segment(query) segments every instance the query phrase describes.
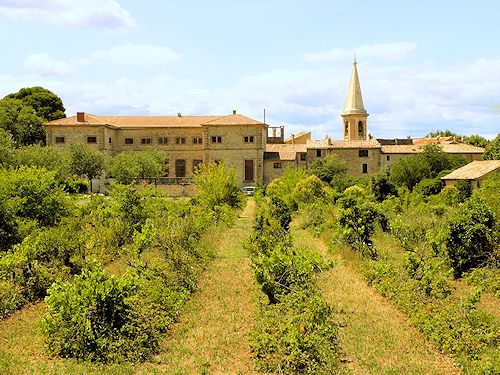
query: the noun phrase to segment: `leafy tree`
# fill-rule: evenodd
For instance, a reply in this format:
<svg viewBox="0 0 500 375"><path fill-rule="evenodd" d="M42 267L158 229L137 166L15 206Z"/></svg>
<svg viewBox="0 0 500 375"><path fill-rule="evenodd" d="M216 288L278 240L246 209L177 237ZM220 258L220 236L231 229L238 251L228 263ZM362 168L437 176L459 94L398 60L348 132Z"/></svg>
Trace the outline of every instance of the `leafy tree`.
<svg viewBox="0 0 500 375"><path fill-rule="evenodd" d="M483 155L483 159L486 160L500 160L500 134L497 134L497 135L488 145L485 149L485 151Z"/></svg>
<svg viewBox="0 0 500 375"><path fill-rule="evenodd" d="M498 220L500 217L500 170L492 173L482 180L479 188L474 190L473 194L479 197L485 201L488 205L491 208L495 211L495 215Z"/></svg>
<svg viewBox="0 0 500 375"><path fill-rule="evenodd" d="M375 198L378 202L382 202L390 195L397 196L397 190L393 183L390 180L389 172L386 168L386 170L379 171L379 172L371 177L370 184L372 192Z"/></svg>
<svg viewBox="0 0 500 375"><path fill-rule="evenodd" d="M75 174L81 177L86 176L92 184L92 179L100 175L104 167L105 158L103 153L90 146L82 144L72 144L69 149L70 155L70 162L69 167L70 173Z"/></svg>
<svg viewBox="0 0 500 375"><path fill-rule="evenodd" d="M441 178L437 177L435 178L426 178L422 180L415 186L414 190L419 193L421 193L423 197L426 197L432 195L438 194L441 192L442 188L442 183Z"/></svg>
<svg viewBox="0 0 500 375"><path fill-rule="evenodd" d="M302 168L286 168L282 176L271 181L266 190L266 194L267 196L279 198L281 200L292 210L297 210L297 204L293 196L293 192L298 182L305 178L307 176L307 172Z"/></svg>
<svg viewBox="0 0 500 375"><path fill-rule="evenodd" d="M490 141L483 137L478 135L470 135L465 138L467 143L476 146L485 148L489 143Z"/></svg>
<svg viewBox="0 0 500 375"><path fill-rule="evenodd" d="M238 187L234 168L230 169L226 168L224 163L211 163L207 164L201 164L195 172L195 184L198 190L196 201L210 210L215 211L225 205L232 207L240 207L242 202L242 194Z"/></svg>
<svg viewBox="0 0 500 375"><path fill-rule="evenodd" d="M164 176L166 164L165 165L166 156L164 152L157 150L147 150L145 151L129 151L123 152L117 155L111 160L109 168L111 175L115 177L118 182L124 184L129 184L139 178L156 178Z"/></svg>
<svg viewBox="0 0 500 375"><path fill-rule="evenodd" d="M17 170L0 170L0 201L4 202L5 206L13 215L22 219L36 220L36 222L43 226L55 224L67 213L68 207L65 194L59 186L55 178L55 173L44 169L27 167L21 167Z"/></svg>
<svg viewBox="0 0 500 375"><path fill-rule="evenodd" d="M300 181L296 185L293 194L297 202L302 203L311 203L321 198L325 198L324 183L315 175L311 175Z"/></svg>
<svg viewBox="0 0 500 375"><path fill-rule="evenodd" d="M4 98L20 100L23 106L27 106L32 108L37 116L47 121L51 121L65 117L65 109L61 99L51 91L42 87L36 86L38 87L24 88L20 89L17 93L11 93Z"/></svg>
<svg viewBox="0 0 500 375"><path fill-rule="evenodd" d="M415 185L423 179L429 177L431 174L431 168L426 158L421 155L410 157L402 159L392 165L390 172L390 180L396 187L405 186L411 191Z"/></svg>
<svg viewBox="0 0 500 375"><path fill-rule="evenodd" d="M466 180L458 180L455 184L455 186L459 192L458 196L459 202L463 202L470 197L472 193L472 189L470 181Z"/></svg>
<svg viewBox="0 0 500 375"><path fill-rule="evenodd" d="M18 99L5 98L0 101L0 127L10 132L18 145L26 145L45 141L45 131L43 127L44 120L36 115L35 111L31 106L26 106Z"/></svg>
<svg viewBox="0 0 500 375"><path fill-rule="evenodd" d="M448 154L442 151L441 145L435 144L429 144L424 146L424 151L423 149L422 155L426 160L429 165L430 169L430 175L427 177L433 178L437 176L441 171L451 169L455 169L467 164L466 159L460 155L456 155Z"/></svg>
<svg viewBox="0 0 500 375"><path fill-rule="evenodd" d="M54 146L42 146L38 144L34 144L18 148L15 152L16 165L19 166L23 165L43 168L56 172L56 178L60 183L70 176L70 155L68 149L66 148Z"/></svg>
<svg viewBox="0 0 500 375"><path fill-rule="evenodd" d="M433 132L428 133L426 136L427 137L445 137L454 136L459 137L459 135L455 133L450 130L446 129L445 131L437 130Z"/></svg>
<svg viewBox="0 0 500 375"><path fill-rule="evenodd" d="M317 159L311 164L310 169L311 173L315 175L325 182L330 184L335 185L342 181L345 178L347 170L347 163L343 160L336 154L332 154L325 157Z"/></svg>
<svg viewBox="0 0 500 375"><path fill-rule="evenodd" d="M0 168L6 168L14 163L15 145L14 141L11 134L7 131L1 128L0 129Z"/></svg>
<svg viewBox="0 0 500 375"><path fill-rule="evenodd" d="M472 268L484 265L489 261L494 263L492 259L496 245L494 234L495 218L493 213L489 206L478 196L472 196L460 209L458 215L449 221L445 243L447 256L453 268L454 275L459 278L465 272Z"/></svg>

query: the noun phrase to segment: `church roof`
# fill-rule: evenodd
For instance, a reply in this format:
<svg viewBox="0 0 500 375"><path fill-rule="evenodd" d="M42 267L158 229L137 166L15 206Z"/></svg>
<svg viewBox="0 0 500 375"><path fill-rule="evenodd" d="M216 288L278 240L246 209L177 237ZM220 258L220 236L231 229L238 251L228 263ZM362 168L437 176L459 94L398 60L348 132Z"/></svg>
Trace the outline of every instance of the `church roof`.
<svg viewBox="0 0 500 375"><path fill-rule="evenodd" d="M357 64L354 60L352 75L349 87L347 96L344 110L342 114L344 115L351 114L367 114L366 110L363 103L360 85L357 69Z"/></svg>

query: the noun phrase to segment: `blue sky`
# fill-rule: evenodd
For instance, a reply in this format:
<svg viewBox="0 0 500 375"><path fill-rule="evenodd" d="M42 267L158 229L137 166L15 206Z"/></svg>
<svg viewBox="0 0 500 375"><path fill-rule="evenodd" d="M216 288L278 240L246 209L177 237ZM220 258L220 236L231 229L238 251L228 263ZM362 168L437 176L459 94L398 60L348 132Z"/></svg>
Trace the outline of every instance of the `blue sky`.
<svg viewBox="0 0 500 375"><path fill-rule="evenodd" d="M352 68L353 51L356 51L364 102L369 114L368 129L375 137L422 136L435 129L449 129L462 134L480 134L492 139L500 130L500 2L495 0L373 1L275 0L150 1L113 0L0 0L0 41L4 53L0 61L0 96L31 86L42 85L62 97L69 117L79 110L96 114L125 115L162 114L209 115L230 114L232 109L260 120L265 107L269 125L285 125L287 134L312 130L314 138L322 138L327 134L335 138L341 137L341 117Z"/></svg>

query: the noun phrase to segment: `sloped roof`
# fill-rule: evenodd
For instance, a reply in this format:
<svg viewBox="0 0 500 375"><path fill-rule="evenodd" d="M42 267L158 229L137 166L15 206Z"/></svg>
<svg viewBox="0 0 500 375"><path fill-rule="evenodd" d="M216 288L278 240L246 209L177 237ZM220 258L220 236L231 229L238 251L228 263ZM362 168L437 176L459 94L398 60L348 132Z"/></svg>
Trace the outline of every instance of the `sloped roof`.
<svg viewBox="0 0 500 375"><path fill-rule="evenodd" d="M440 145L444 153L459 154L481 154L485 151L483 148L463 143L445 143ZM424 148L424 144L415 144L413 145L383 145L381 149L382 153L387 154L414 154L423 152Z"/></svg>
<svg viewBox="0 0 500 375"><path fill-rule="evenodd" d="M121 128L124 127L200 127L203 125L248 125L263 124L260 122L239 114L224 116L98 116L85 113L85 122L77 122L77 115L49 122L46 125L109 125Z"/></svg>
<svg viewBox="0 0 500 375"><path fill-rule="evenodd" d="M500 169L500 160L483 160L481 161L474 161L446 175L441 178L443 180L474 180L482 177L489 173L494 171Z"/></svg>
<svg viewBox="0 0 500 375"><path fill-rule="evenodd" d="M279 156L279 160L295 160L297 152L303 153L307 152L307 148L305 144L266 144L266 152L274 154L268 154L267 159L272 159L276 156L276 152Z"/></svg>
<svg viewBox="0 0 500 375"><path fill-rule="evenodd" d="M454 142L454 137L452 136L449 136L445 137L436 137L418 138L414 138L413 141L414 144L428 144L443 143L447 143Z"/></svg>
<svg viewBox="0 0 500 375"><path fill-rule="evenodd" d="M374 139L362 140L338 140L324 139L322 140L308 140L306 144L307 148L314 149L343 149L376 148L380 148L381 146L378 141Z"/></svg>
<svg viewBox="0 0 500 375"><path fill-rule="evenodd" d="M291 144L292 142L297 143L303 143L307 141L309 139L311 139L311 132L305 132L303 131L296 134L293 134L289 137L284 140L284 143Z"/></svg>

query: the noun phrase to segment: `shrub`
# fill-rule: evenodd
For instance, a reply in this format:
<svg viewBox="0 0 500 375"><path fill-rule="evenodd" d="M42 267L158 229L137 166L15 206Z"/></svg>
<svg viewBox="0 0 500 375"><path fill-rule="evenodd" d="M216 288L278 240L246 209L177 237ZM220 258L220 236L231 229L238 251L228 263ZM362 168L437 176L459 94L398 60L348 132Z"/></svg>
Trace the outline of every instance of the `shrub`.
<svg viewBox="0 0 500 375"><path fill-rule="evenodd" d="M337 338L338 326L332 321L332 311L324 301L318 296L311 296L305 291L295 291L285 296L281 303L263 307L256 326L250 336L250 344L260 371L293 374L330 374L336 372L339 364L339 350Z"/></svg>
<svg viewBox="0 0 500 375"><path fill-rule="evenodd" d="M393 196L397 196L397 191L395 186L390 180L390 176L388 170L384 170L371 177L370 182L371 191L374 195L375 199L379 202L384 201L387 197L391 195Z"/></svg>
<svg viewBox="0 0 500 375"><path fill-rule="evenodd" d="M426 197L432 195L439 194L442 188L442 183L440 179L441 178L428 178L421 180L415 187L415 191L419 193L423 196Z"/></svg>
<svg viewBox="0 0 500 375"><path fill-rule="evenodd" d="M319 178L326 183L332 184L332 186L335 186L342 183L342 182L346 176L347 168L347 163L337 155L333 154L325 157L317 159L311 164L310 169L311 173Z"/></svg>
<svg viewBox="0 0 500 375"><path fill-rule="evenodd" d="M463 202L471 196L472 192L471 184L469 181L465 180L458 180L455 185L458 191L458 198L459 202Z"/></svg>
<svg viewBox="0 0 500 375"><path fill-rule="evenodd" d="M495 219L492 211L484 202L480 197L473 197L461 207L457 216L449 221L447 226L448 228L445 242L446 244L446 252L454 273L455 277L461 277L461 274L472 268L484 265L489 262L494 262L492 258L496 244L494 236L494 231Z"/></svg>
<svg viewBox="0 0 500 375"><path fill-rule="evenodd" d="M147 321L143 323L135 310L132 298L138 287L136 278L129 276L121 278L106 276L101 266L95 264L84 270L80 276L76 276L73 282L57 282L49 290L46 299L47 311L41 323L41 327L50 353L61 356L93 361L113 362L125 359L135 361L146 358L156 348L158 343L153 331L147 329Z"/></svg>
<svg viewBox="0 0 500 375"><path fill-rule="evenodd" d="M305 178L297 183L292 193L297 203L311 203L317 200L325 197L325 192L323 189L323 183L317 176L313 175Z"/></svg>

